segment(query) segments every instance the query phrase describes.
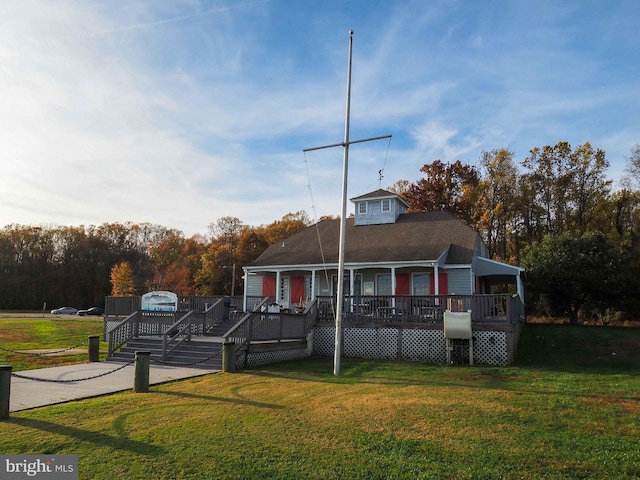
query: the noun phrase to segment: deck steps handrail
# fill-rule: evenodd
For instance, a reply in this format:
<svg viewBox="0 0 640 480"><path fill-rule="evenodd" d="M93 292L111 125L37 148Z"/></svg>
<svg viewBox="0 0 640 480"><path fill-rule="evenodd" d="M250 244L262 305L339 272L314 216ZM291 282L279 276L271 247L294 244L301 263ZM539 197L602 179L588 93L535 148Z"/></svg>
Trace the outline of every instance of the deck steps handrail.
<svg viewBox="0 0 640 480"><path fill-rule="evenodd" d="M213 304L206 309L202 315L203 319L202 334L206 335L221 322L225 317L225 299L221 298ZM226 306L230 306L230 302L229 304Z"/></svg>
<svg viewBox="0 0 640 480"><path fill-rule="evenodd" d="M163 331L162 336L162 356L163 360L177 347L186 341L191 341L192 335L205 335L209 332L223 320L224 312L224 299L220 298L214 304L210 306L202 313L191 311L188 312Z"/></svg>
<svg viewBox="0 0 640 480"><path fill-rule="evenodd" d="M235 343L237 348L247 343L248 336L247 333L247 323L253 314L260 311L266 305L269 300L269 297L265 297L255 303L253 311L245 312L238 320L223 336L225 343L231 342Z"/></svg>
<svg viewBox="0 0 640 480"><path fill-rule="evenodd" d="M214 303L209 306L202 312L197 311L181 312L151 311L135 311L104 333L109 345L108 355L110 356L133 339L141 336L148 337L160 337L165 345L163 356L164 357L179 344L189 340L191 335L206 335L215 327L221 324L224 317L227 302L224 297L214 299Z"/></svg>
<svg viewBox="0 0 640 480"><path fill-rule="evenodd" d="M167 355L184 342L191 340L192 328L193 311L189 311L165 330L162 335L162 360L167 360Z"/></svg>
<svg viewBox="0 0 640 480"><path fill-rule="evenodd" d="M136 311L131 314L112 328L106 333L106 337L108 340L108 356L112 356L114 352L126 344L137 335L138 325L141 311Z"/></svg>
<svg viewBox="0 0 640 480"><path fill-rule="evenodd" d="M152 311L135 311L123 320L104 333L109 345L109 349L108 354L111 355L132 339L142 336L161 337L167 326L175 322L176 312Z"/></svg>

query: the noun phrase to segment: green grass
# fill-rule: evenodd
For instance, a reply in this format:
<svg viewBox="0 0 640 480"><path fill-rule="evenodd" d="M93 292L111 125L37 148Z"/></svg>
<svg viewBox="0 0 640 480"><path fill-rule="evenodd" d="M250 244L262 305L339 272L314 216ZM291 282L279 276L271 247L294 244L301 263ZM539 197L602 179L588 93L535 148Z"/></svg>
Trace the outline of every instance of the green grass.
<svg viewBox="0 0 640 480"><path fill-rule="evenodd" d="M88 361L88 336L93 335L99 335L102 339L104 328L102 318L88 317L42 315L38 314L0 314L0 364L13 366L13 371L16 371L81 363ZM28 350L50 349L57 351L76 346L82 344L76 349L49 355L31 355L20 353L13 353ZM102 359L106 356L107 345L101 342Z"/></svg>
<svg viewBox="0 0 640 480"><path fill-rule="evenodd" d="M152 387L149 394L124 393L15 413L0 425L0 452L78 454L81 479L415 479L615 479L640 478L640 391L639 366L640 329L528 325L523 334L517 366L503 368L471 367L445 367L416 364L343 359L341 377L332 376L332 359L316 358L279 364L233 374L218 374Z"/></svg>

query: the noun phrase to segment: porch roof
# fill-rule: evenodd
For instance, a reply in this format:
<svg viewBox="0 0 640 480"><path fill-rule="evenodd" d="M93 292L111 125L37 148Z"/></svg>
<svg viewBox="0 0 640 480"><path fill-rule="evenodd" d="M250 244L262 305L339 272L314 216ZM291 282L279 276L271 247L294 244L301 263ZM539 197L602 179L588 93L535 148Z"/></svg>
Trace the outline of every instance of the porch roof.
<svg viewBox="0 0 640 480"><path fill-rule="evenodd" d="M523 268L507 264L486 258L480 257L476 257L474 264L474 272L479 276L507 276L509 277L518 276L526 270Z"/></svg>
<svg viewBox="0 0 640 480"><path fill-rule="evenodd" d="M432 262L438 260L446 252L445 264L472 264L476 245L480 240L477 232L449 213L444 211L401 214L394 224L364 225L355 226L353 217L346 219L345 263L413 262L418 261ZM268 248L249 268L273 266L337 264L338 260L338 253L340 219L321 221Z"/></svg>

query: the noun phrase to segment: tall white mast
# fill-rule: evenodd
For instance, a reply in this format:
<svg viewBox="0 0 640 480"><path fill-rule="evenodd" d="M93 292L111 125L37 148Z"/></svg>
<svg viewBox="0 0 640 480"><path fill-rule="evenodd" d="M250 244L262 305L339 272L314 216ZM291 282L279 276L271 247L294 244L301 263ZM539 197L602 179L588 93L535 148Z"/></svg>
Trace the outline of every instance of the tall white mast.
<svg viewBox="0 0 640 480"><path fill-rule="evenodd" d="M352 52L353 38L354 30L349 30L348 70L347 75L346 108L345 121L344 140L342 143L310 148L303 151L305 152L338 146L342 146L344 151L343 160L342 189L340 225L339 252L337 282L335 330L334 371L334 376L339 376L341 367L341 356L343 340L343 328L342 324L345 299L344 294L344 274L346 231L347 203L348 165L349 145L353 143L359 143L391 137L391 135L376 137L353 141L349 140L350 116L351 82Z"/></svg>
<svg viewBox="0 0 640 480"><path fill-rule="evenodd" d="M346 104L345 123L343 149L342 195L341 200L341 208L340 227L337 289L336 308L335 331L334 370L334 376L340 375L341 364L341 355L343 339L343 329L342 324L344 301L344 261L346 234L347 198L348 170L349 139L350 117L351 83L352 54L353 38L354 31L350 29L349 34L348 67L347 76Z"/></svg>

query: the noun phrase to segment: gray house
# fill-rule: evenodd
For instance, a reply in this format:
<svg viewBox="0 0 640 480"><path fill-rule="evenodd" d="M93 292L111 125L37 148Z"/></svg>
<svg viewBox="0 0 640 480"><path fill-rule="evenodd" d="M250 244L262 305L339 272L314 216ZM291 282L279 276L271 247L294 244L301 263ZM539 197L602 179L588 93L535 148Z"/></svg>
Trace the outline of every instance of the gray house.
<svg viewBox="0 0 640 480"><path fill-rule="evenodd" d="M356 213L346 221L345 274L345 295L351 296L357 304L370 297L391 296L390 303L402 296L449 295L476 295L493 293L492 286L498 285L523 299L522 268L492 260L484 243L476 231L446 211L415 213L407 213L407 204L396 194L383 190L378 190L352 199ZM283 308L301 306L319 297L334 296L337 290L338 251L340 219L321 221L268 248L256 261L244 267L245 289L245 306L247 297L271 297Z"/></svg>

